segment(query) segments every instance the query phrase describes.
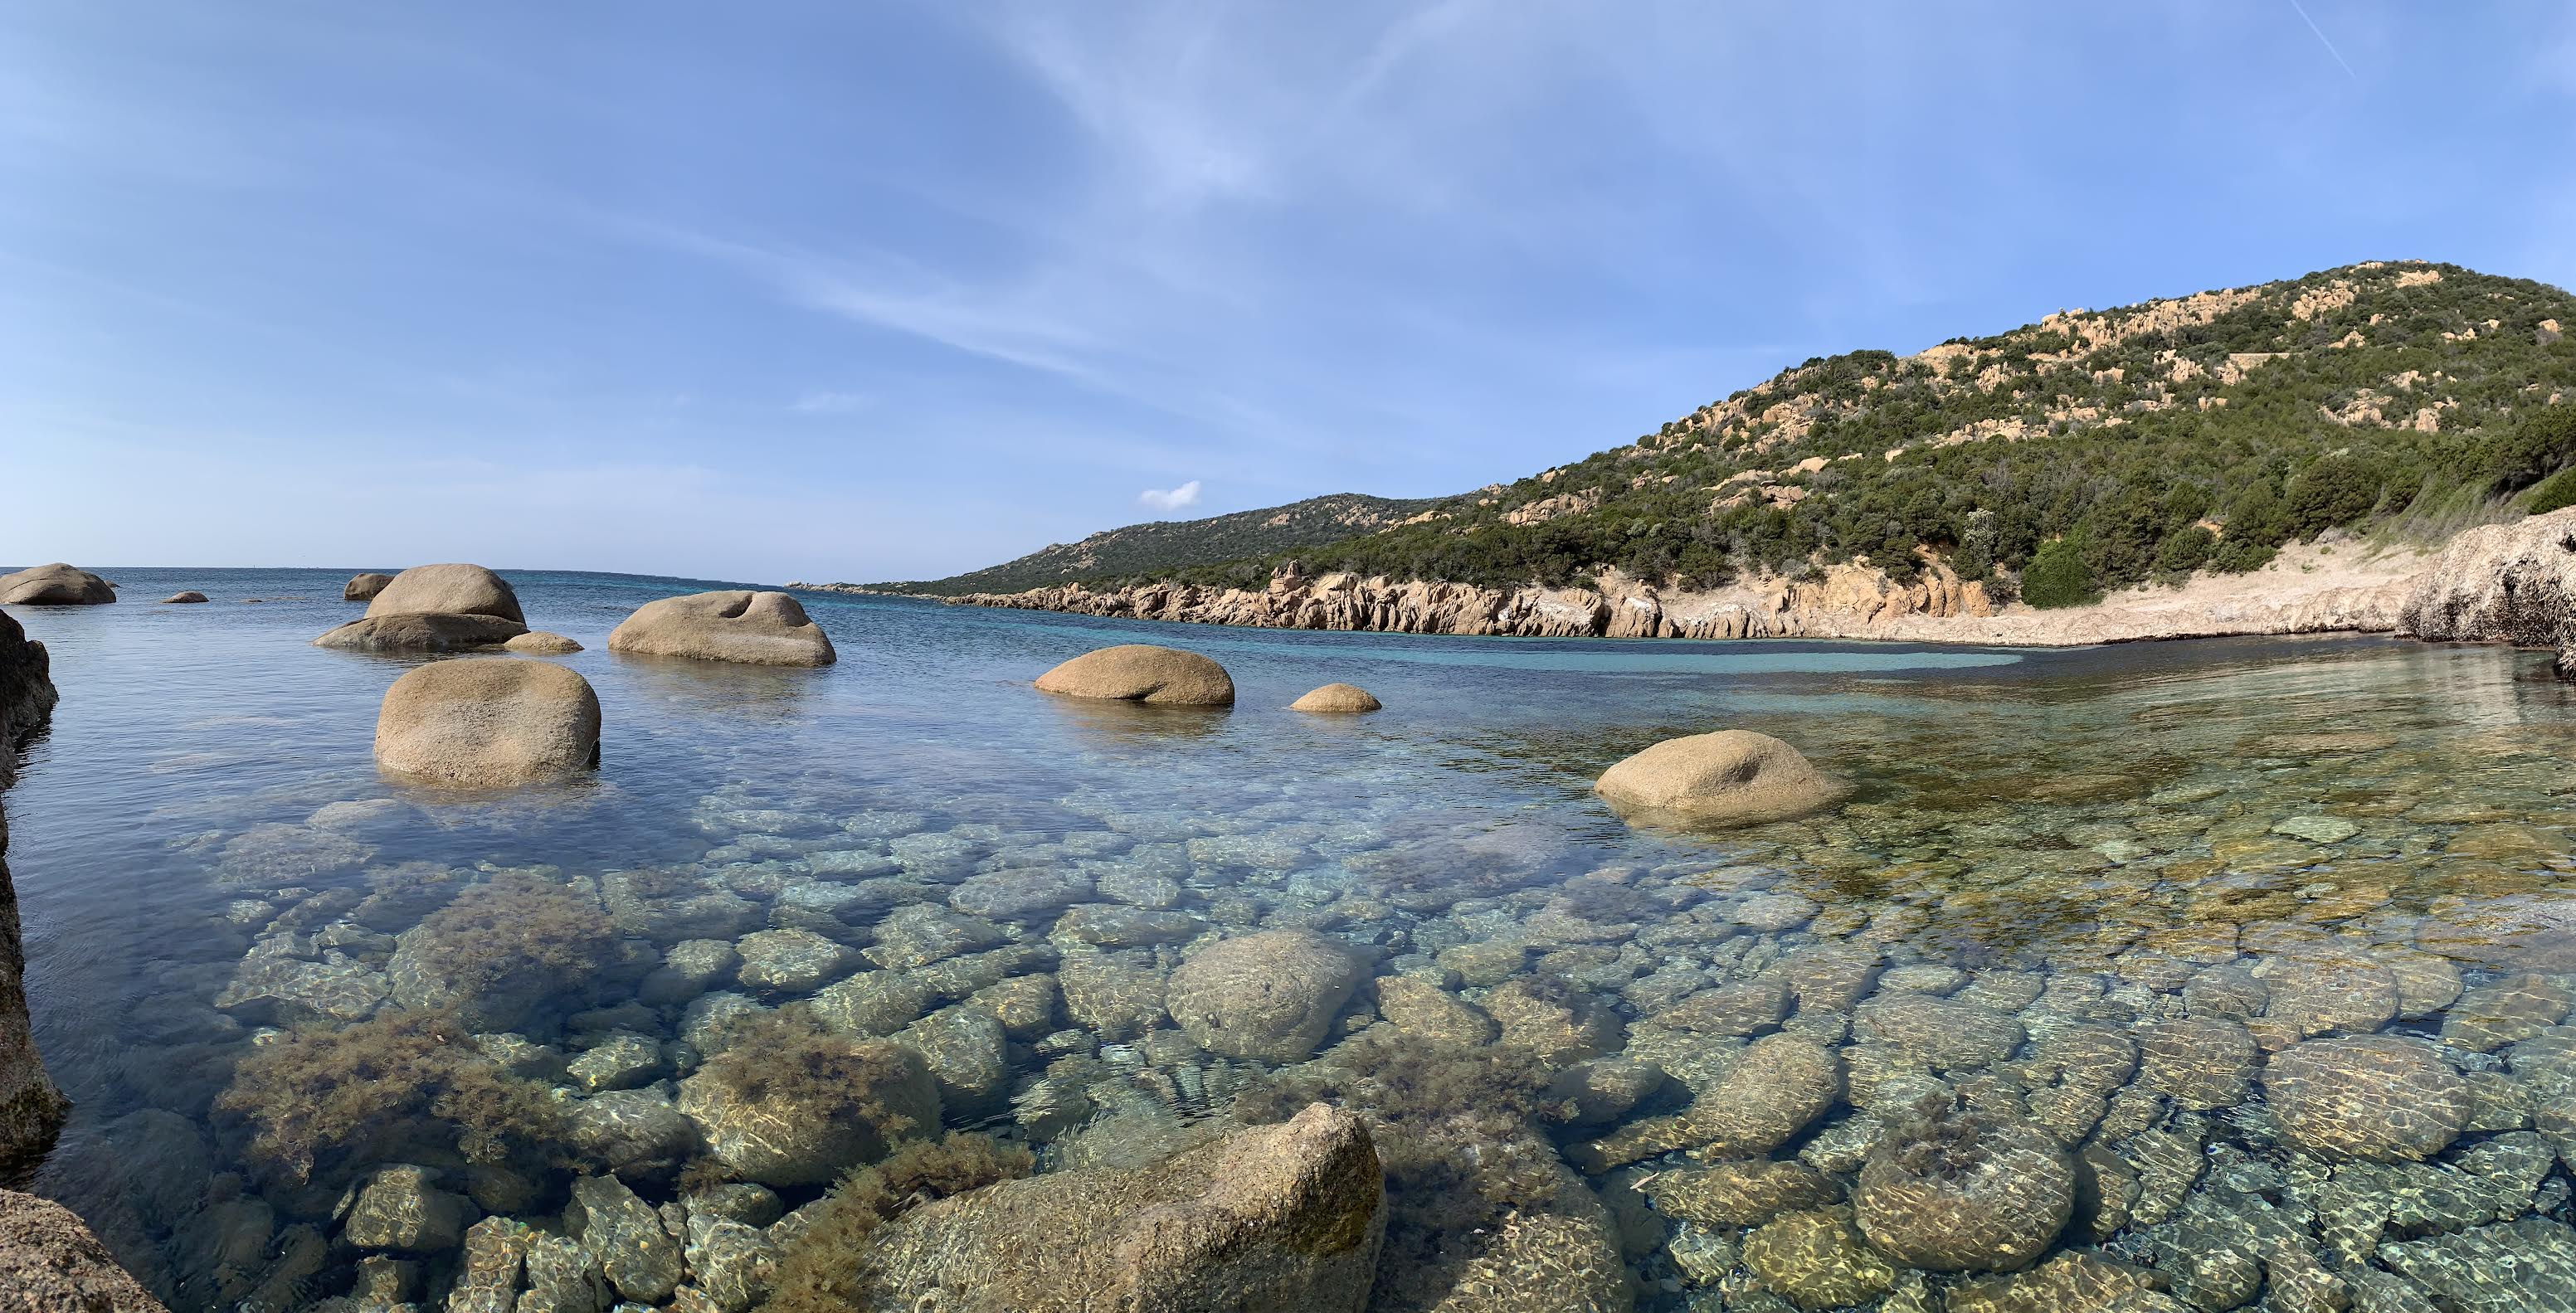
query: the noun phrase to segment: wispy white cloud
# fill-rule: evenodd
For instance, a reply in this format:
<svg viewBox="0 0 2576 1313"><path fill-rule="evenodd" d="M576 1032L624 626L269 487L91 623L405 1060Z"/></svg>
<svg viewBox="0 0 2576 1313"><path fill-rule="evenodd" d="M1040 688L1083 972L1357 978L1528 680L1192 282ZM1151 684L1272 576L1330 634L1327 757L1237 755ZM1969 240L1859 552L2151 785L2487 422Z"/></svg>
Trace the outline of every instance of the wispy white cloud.
<svg viewBox="0 0 2576 1313"><path fill-rule="evenodd" d="M797 414L824 416L853 414L869 409L875 400L867 394L847 391L811 390L802 394L791 404L790 409Z"/></svg>
<svg viewBox="0 0 2576 1313"><path fill-rule="evenodd" d="M1169 490L1146 489L1137 497L1140 504L1167 512L1197 505L1201 499L1202 485L1201 480L1191 480Z"/></svg>

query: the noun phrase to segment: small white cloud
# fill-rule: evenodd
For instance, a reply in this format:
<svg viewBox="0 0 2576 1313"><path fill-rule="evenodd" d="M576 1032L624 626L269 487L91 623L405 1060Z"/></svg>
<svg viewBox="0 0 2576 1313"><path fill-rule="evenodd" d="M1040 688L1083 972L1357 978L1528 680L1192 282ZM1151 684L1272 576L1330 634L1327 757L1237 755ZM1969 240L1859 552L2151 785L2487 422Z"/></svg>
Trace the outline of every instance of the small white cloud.
<svg viewBox="0 0 2576 1313"><path fill-rule="evenodd" d="M872 400L864 394L829 391L808 391L794 402L792 408L796 413L814 415L836 415L853 413L867 408Z"/></svg>
<svg viewBox="0 0 2576 1313"><path fill-rule="evenodd" d="M1139 500L1142 504L1166 511L1175 510L1196 505L1201 499L1202 481L1192 480L1169 490L1147 489L1140 493Z"/></svg>

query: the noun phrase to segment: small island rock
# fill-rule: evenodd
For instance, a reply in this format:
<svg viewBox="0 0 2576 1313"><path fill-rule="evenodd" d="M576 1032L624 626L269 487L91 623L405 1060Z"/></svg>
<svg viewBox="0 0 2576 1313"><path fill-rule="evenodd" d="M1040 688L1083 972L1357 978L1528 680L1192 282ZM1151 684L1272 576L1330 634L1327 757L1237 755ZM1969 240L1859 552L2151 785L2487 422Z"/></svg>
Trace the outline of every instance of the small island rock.
<svg viewBox="0 0 2576 1313"><path fill-rule="evenodd" d="M1319 687L1300 697L1289 706L1293 710L1315 713L1359 713L1372 712L1382 708L1380 701L1365 690L1347 683L1336 682Z"/></svg>
<svg viewBox="0 0 2576 1313"><path fill-rule="evenodd" d="M511 586L493 571L477 565L451 563L412 567L393 577L369 602L367 617L422 613L491 616L525 625L525 616Z"/></svg>
<svg viewBox="0 0 2576 1313"><path fill-rule="evenodd" d="M164 599L162 604L182 604L205 603L209 599L201 592L190 590L184 590Z"/></svg>
<svg viewBox="0 0 2576 1313"><path fill-rule="evenodd" d="M366 617L331 630L313 640L313 646L342 650L372 652L460 652L497 647L530 632L519 622L483 615L435 613L410 613Z"/></svg>
<svg viewBox="0 0 2576 1313"><path fill-rule="evenodd" d="M607 649L621 654L686 658L775 666L818 667L834 663L838 657L832 643L793 597L785 593L725 590L661 599L640 607L610 633Z"/></svg>
<svg viewBox="0 0 2576 1313"><path fill-rule="evenodd" d="M1154 645L1128 644L1094 650L1053 667L1034 682L1039 691L1072 697L1140 702L1151 705L1186 706L1231 706L1236 693L1230 677L1220 664L1202 655Z"/></svg>
<svg viewBox="0 0 2576 1313"><path fill-rule="evenodd" d="M1727 730L1663 741L1613 765L1596 783L1596 790L1618 810L1701 823L1739 824L1787 818L1826 807L1842 796L1843 787L1813 767L1793 746L1770 736L1745 730Z"/></svg>
<svg viewBox="0 0 2576 1313"><path fill-rule="evenodd" d="M388 773L435 785L492 786L571 777L598 764L601 715L596 693L581 675L561 665L513 658L442 660L407 672L388 689L381 707L375 743L378 765Z"/></svg>
<svg viewBox="0 0 2576 1313"><path fill-rule="evenodd" d="M1049 1313L1099 1308L1234 1310L1238 1313L1358 1313L1367 1303L1386 1223L1382 1167L1365 1125L1352 1113L1316 1103L1284 1124L1239 1130L1139 1168L1058 1171L993 1185L915 1208L875 1231L863 1253L882 1285L925 1307L982 1306Z"/></svg>
<svg viewBox="0 0 2576 1313"><path fill-rule="evenodd" d="M1265 931L1220 942L1193 955L1170 975L1164 1003L1172 1018L1204 1048L1230 1056L1276 1062L1296 1062L1312 1056L1331 1022L1365 975L1361 962L1341 944L1309 930Z"/></svg>
<svg viewBox="0 0 2576 1313"><path fill-rule="evenodd" d="M0 604L47 605L76 605L113 603L116 599L113 584L98 575L58 562L0 576Z"/></svg>
<svg viewBox="0 0 2576 1313"><path fill-rule="evenodd" d="M566 636L546 631L531 630L508 639L500 645L509 651L533 655L567 655L584 650L581 644Z"/></svg>
<svg viewBox="0 0 2576 1313"><path fill-rule="evenodd" d="M355 574L344 586L343 599L349 601L370 601L380 594L394 579L393 575L375 572Z"/></svg>

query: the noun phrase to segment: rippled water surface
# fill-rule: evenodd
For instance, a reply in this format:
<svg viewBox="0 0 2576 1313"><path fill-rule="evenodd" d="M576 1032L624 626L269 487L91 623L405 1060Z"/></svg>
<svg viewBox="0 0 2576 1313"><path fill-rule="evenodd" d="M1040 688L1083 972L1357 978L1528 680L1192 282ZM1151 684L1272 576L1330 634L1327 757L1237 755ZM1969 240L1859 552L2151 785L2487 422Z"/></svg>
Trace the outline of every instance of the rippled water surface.
<svg viewBox="0 0 2576 1313"><path fill-rule="evenodd" d="M458 799L388 785L369 759L377 700L408 662L313 649L307 640L354 615L336 572L120 570L117 606L11 611L51 649L63 703L9 801L39 1043L78 1108L38 1187L74 1205L175 1309L462 1307L460 1230L480 1216L517 1218L584 1263L604 1247L596 1182L612 1174L693 1240L721 1212L745 1252L665 1237L671 1268L600 1287L640 1303L739 1309L834 1175L932 1129L977 1130L1035 1151L1041 1171L1125 1159L1325 1098L1370 1118L1393 1190L1375 1308L2552 1309L2576 1307L2567 1151L2576 1151L2576 904L2568 898L2576 708L2536 655L2369 640L2221 641L2036 654L1868 645L1557 642L1227 631L808 595L840 664L793 672L610 657L605 633L636 604L707 585L618 576L511 573L533 625L572 635L604 708L603 768L579 786ZM1858 789L1832 814L1715 835L1631 830L1589 793L1600 769L1664 737L1731 726L1778 734ZM1027 682L1060 659L1120 640L1191 646L1228 665L1241 701L1218 714L1051 700ZM1254 934L1252 972L1312 1014L1262 1020L1192 959ZM1284 705L1335 679L1368 687L1387 709L1361 719L1300 716ZM847 1089L879 1078L911 1092L857 1112ZM150 605L184 587L212 604Z"/></svg>

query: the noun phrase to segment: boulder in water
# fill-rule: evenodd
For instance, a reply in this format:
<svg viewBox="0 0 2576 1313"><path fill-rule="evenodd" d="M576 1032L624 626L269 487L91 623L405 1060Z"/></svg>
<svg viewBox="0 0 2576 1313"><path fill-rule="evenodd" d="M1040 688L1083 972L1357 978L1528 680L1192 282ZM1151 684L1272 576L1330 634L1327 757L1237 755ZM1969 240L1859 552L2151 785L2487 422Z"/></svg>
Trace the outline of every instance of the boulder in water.
<svg viewBox="0 0 2576 1313"><path fill-rule="evenodd" d="M436 613L372 615L331 630L313 640L314 646L339 650L373 652L464 652L499 647L530 632L517 622L485 615Z"/></svg>
<svg viewBox="0 0 2576 1313"><path fill-rule="evenodd" d="M502 645L506 650L531 655L567 655L584 650L581 644L566 636L546 631L531 630L508 639Z"/></svg>
<svg viewBox="0 0 2576 1313"><path fill-rule="evenodd" d="M906 1307L996 1307L1035 1313L1071 1313L1084 1309L1231 1310L1235 1313L1358 1313L1367 1303L1386 1223L1382 1166L1363 1122L1352 1113L1315 1103L1284 1124L1239 1130L1137 1168L1062 1170L989 1186L915 1208L874 1232L863 1258L882 1289L903 1292Z"/></svg>
<svg viewBox="0 0 2576 1313"><path fill-rule="evenodd" d="M511 586L493 571L477 565L452 563L412 567L393 577L370 601L366 615L370 617L425 613L492 616L525 625L525 616Z"/></svg>
<svg viewBox="0 0 2576 1313"><path fill-rule="evenodd" d="M162 604L184 604L205 603L209 599L201 592L190 590L184 590L164 599Z"/></svg>
<svg viewBox="0 0 2576 1313"><path fill-rule="evenodd" d="M1800 815L1830 805L1842 796L1845 788L1815 768L1791 745L1767 735L1745 730L1726 730L1663 741L1613 765L1596 783L1596 790L1616 809L1648 819L1665 819L1704 824L1746 824Z"/></svg>
<svg viewBox="0 0 2576 1313"><path fill-rule="evenodd" d="M0 604L47 605L105 604L116 601L113 584L98 575L58 562L0 576Z"/></svg>
<svg viewBox="0 0 2576 1313"><path fill-rule="evenodd" d="M621 654L685 658L774 666L820 667L836 661L835 647L794 598L786 593L724 590L656 600L637 609L609 634L608 649Z"/></svg>
<svg viewBox="0 0 2576 1313"><path fill-rule="evenodd" d="M1289 709L1313 713L1363 713L1382 709L1380 701L1363 689L1347 683L1335 682L1316 688L1291 703Z"/></svg>
<svg viewBox="0 0 2576 1313"><path fill-rule="evenodd" d="M601 717L598 699L586 679L562 665L512 658L477 658L434 662L406 673L391 686L382 703L375 742L375 757L384 772L426 784L469 787L508 785L574 776L598 764Z"/></svg>
<svg viewBox="0 0 2576 1313"><path fill-rule="evenodd" d="M2291 1144L2328 1157L2389 1162L2426 1160L2449 1146L2467 1127L2473 1111L2473 1090L2429 1043L2403 1036L2377 1035L2352 1038L2315 1040L2294 1045L2271 1056L2262 1073L2263 1090Z"/></svg>
<svg viewBox="0 0 2576 1313"><path fill-rule="evenodd" d="M2051 1136L2030 1122L1952 1111L1936 1094L1913 1113L1890 1127L1860 1172L1852 1198L1857 1225L1875 1249L1904 1264L1936 1271L2014 1270L2031 1262L2047 1249L2072 1216L2076 1179L2070 1156Z"/></svg>
<svg viewBox="0 0 2576 1313"><path fill-rule="evenodd" d="M394 575L375 572L356 574L344 584L343 598L348 601L371 601L394 579Z"/></svg>
<svg viewBox="0 0 2576 1313"><path fill-rule="evenodd" d="M1037 678L1037 690L1070 697L1138 702L1150 705L1179 706L1231 706L1236 693L1229 675L1219 663L1202 655L1154 645L1128 644L1094 650L1062 663Z"/></svg>

